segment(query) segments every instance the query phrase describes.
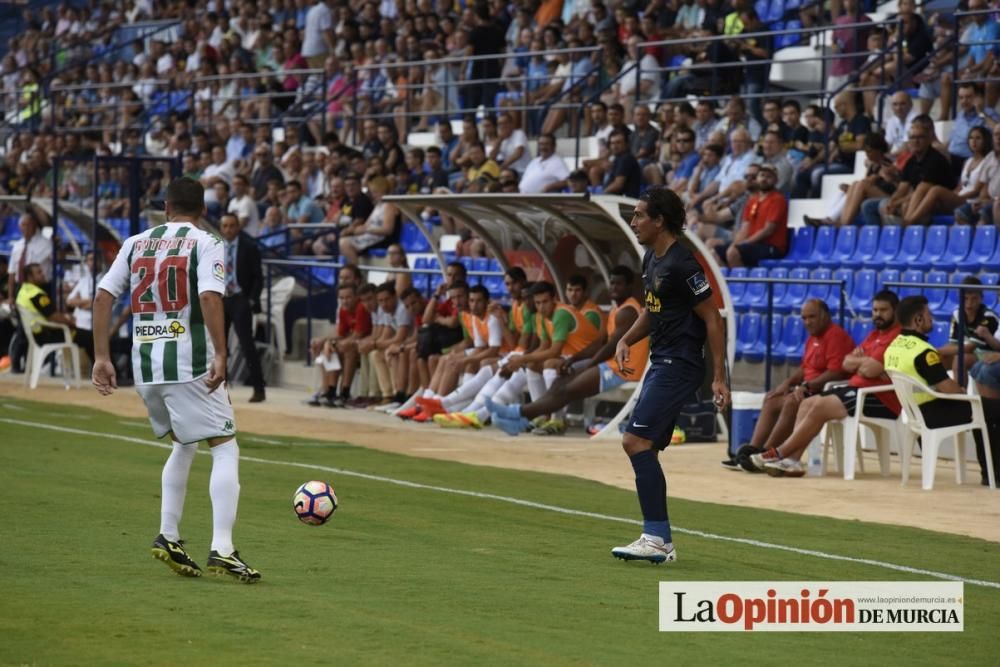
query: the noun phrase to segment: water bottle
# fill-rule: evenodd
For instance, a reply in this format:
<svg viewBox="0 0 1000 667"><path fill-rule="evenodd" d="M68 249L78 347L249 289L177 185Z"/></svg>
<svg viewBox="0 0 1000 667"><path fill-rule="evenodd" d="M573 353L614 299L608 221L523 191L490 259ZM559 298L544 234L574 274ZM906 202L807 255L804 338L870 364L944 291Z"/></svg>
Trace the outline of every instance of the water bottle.
<svg viewBox="0 0 1000 667"><path fill-rule="evenodd" d="M820 476L823 474L822 465L822 444L819 437L814 437L810 443L807 452L808 461L807 476Z"/></svg>

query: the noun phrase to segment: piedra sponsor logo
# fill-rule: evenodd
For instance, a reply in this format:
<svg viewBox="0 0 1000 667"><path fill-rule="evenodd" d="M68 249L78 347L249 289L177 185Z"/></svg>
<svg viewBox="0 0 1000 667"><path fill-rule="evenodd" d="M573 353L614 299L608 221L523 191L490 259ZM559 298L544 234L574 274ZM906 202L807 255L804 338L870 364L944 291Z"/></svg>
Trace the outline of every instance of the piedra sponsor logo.
<svg viewBox="0 0 1000 667"><path fill-rule="evenodd" d="M170 321L156 322L141 322L136 325L134 331L134 338L140 342L152 342L158 340L175 340L181 338L187 331L186 327L179 321L175 320Z"/></svg>

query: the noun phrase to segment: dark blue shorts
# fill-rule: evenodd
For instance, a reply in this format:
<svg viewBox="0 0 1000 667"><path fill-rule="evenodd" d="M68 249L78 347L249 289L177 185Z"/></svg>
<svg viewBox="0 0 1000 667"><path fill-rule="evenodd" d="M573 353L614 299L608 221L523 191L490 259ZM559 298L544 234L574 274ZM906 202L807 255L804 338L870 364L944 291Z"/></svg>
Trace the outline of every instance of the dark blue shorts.
<svg viewBox="0 0 1000 667"><path fill-rule="evenodd" d="M645 376L638 400L633 410L625 431L643 439L650 440L656 449L663 450L668 446L682 406L692 402L705 377L705 366L701 363L696 363L676 358L654 360Z"/></svg>

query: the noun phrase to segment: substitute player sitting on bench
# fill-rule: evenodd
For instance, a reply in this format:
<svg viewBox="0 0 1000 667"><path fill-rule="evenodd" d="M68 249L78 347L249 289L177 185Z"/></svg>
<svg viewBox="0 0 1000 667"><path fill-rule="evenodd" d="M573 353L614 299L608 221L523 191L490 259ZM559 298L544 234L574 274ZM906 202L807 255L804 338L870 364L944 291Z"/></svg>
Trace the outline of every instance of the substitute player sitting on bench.
<svg viewBox="0 0 1000 667"><path fill-rule="evenodd" d="M634 273L627 267L619 265L610 271L609 290L613 305L603 333L584 349L564 359L558 370L559 374L542 399L523 405L516 403L504 406L486 398L487 408L491 411L493 423L510 435L517 435L529 429L531 420L546 415L555 414L555 420L564 422L565 407L571 402L611 390L627 382L636 382L641 378L648 355L648 339L642 339L633 346L631 357L638 361L625 373L613 358L617 343L639 316L641 306L633 294Z"/></svg>

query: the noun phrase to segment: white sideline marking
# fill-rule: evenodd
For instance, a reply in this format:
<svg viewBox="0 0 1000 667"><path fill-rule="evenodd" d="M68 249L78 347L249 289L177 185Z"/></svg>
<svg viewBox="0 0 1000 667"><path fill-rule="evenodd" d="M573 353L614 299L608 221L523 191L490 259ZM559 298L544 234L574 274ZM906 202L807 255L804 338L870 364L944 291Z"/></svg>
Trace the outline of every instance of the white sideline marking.
<svg viewBox="0 0 1000 667"><path fill-rule="evenodd" d="M578 510L540 503L513 497L430 485L320 465L267 459L240 455L240 459L248 462L316 470L411 488L491 500L569 515L635 525L643 525L639 520ZM951 574L927 570L871 559L857 558L744 538L739 538L672 526L675 532L708 539L741 544L831 560L863 564L890 570L926 576L942 580L957 581L991 588L1000 589L1000 583L992 581L973 579ZM139 438L91 431L9 418L0 418L2 422L68 433L111 439L164 449L172 449L171 445ZM199 449L198 454L209 455L208 451Z"/></svg>

